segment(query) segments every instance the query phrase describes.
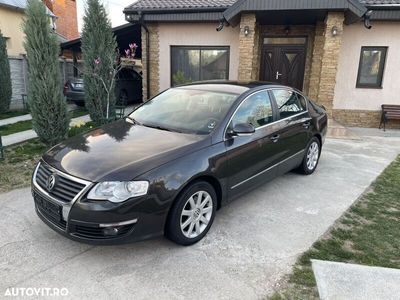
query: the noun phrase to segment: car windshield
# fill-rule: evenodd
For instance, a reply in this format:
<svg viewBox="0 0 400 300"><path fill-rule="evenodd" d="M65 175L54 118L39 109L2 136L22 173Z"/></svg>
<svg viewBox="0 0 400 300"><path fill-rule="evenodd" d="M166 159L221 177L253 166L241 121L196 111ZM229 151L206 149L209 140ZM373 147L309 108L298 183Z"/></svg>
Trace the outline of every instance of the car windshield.
<svg viewBox="0 0 400 300"><path fill-rule="evenodd" d="M168 90L142 105L131 114L129 118L144 126L151 127L163 130L202 135L211 133L218 125L222 120L235 100L239 95L226 93L200 90L186 88L174 88Z"/></svg>

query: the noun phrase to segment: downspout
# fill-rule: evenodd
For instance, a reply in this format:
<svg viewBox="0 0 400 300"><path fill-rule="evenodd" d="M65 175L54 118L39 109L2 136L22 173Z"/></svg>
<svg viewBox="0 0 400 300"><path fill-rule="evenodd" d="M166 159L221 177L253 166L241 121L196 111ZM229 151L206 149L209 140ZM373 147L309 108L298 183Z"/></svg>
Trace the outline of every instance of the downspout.
<svg viewBox="0 0 400 300"><path fill-rule="evenodd" d="M138 14L139 18L139 22L138 22L141 26L146 32L146 78L147 100L150 98L150 35L149 30L147 26L144 22L142 12L139 12Z"/></svg>

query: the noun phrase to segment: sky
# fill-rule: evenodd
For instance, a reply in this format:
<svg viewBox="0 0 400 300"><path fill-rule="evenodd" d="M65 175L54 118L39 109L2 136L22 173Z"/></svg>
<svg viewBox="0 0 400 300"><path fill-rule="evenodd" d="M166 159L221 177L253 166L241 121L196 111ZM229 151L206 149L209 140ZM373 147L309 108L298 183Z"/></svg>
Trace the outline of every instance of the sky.
<svg viewBox="0 0 400 300"><path fill-rule="evenodd" d="M123 9L136 1L137 0L101 0L105 7L111 20L113 27L121 25L126 23L124 14L122 13ZM83 26L83 18L85 7L87 0L77 0L78 20L78 29L80 33Z"/></svg>

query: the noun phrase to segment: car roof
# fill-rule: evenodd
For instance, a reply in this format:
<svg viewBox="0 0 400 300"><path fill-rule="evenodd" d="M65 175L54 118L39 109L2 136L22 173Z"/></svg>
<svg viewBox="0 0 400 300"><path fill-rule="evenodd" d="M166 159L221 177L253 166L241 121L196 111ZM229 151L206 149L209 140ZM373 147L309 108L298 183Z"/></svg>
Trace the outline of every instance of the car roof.
<svg viewBox="0 0 400 300"><path fill-rule="evenodd" d="M261 87L269 88L276 87L287 87L276 83L267 82L259 81L240 81L218 80L212 80L208 81L194 82L194 83L177 86L176 88L190 89L194 89L215 92L219 92L226 93L235 94L239 95L244 93L249 90Z"/></svg>

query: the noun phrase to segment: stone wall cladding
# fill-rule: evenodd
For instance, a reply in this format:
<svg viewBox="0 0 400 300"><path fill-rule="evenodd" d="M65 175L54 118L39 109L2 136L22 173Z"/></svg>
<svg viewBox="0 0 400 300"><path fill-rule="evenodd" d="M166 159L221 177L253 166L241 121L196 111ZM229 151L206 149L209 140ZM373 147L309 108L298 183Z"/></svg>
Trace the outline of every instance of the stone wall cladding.
<svg viewBox="0 0 400 300"><path fill-rule="evenodd" d="M260 57L259 36L259 32L255 14L242 14L241 19L240 25L239 48L239 63L238 80L243 81L258 80L259 76ZM247 25L251 31L248 36L245 36L244 29Z"/></svg>
<svg viewBox="0 0 400 300"><path fill-rule="evenodd" d="M309 25L295 25L291 26L288 34L285 33L285 26L275 25L265 25L260 27L260 37L259 42L260 46L260 54L263 44L263 37L275 36L280 37L284 36L291 37L307 37L306 54L305 72L304 76L303 89L303 93L308 94L309 90L310 78L313 49L315 29L315 26ZM259 61L260 66L261 61Z"/></svg>
<svg viewBox="0 0 400 300"><path fill-rule="evenodd" d="M158 94L160 92L159 61L159 27L158 23L153 23L148 25L150 36L150 93L149 98L147 95L147 55L146 51L147 47L146 32L142 27L142 60L143 70L142 68L143 76L143 100L145 101Z"/></svg>
<svg viewBox="0 0 400 300"><path fill-rule="evenodd" d="M322 22L318 22L316 25L315 30L313 48L311 67L310 73L309 86L308 94L311 99L317 99L319 91L320 78L321 72L322 59L324 44L324 40L325 24Z"/></svg>
<svg viewBox="0 0 400 300"><path fill-rule="evenodd" d="M340 123L346 126L355 127L378 128L380 124L381 118L381 111L359 110L333 109L333 115L334 119ZM385 128L393 128L400 129L400 120L389 120Z"/></svg>
<svg viewBox="0 0 400 300"><path fill-rule="evenodd" d="M325 23L324 37L323 38L324 42L323 48L320 79L319 82L319 88L317 102L325 106L329 115L332 115L334 95L334 91L336 83L336 78L339 60L339 56L341 48L343 28L344 16L344 12L329 12L326 18ZM335 25L338 30L338 35L333 37L331 30Z"/></svg>

